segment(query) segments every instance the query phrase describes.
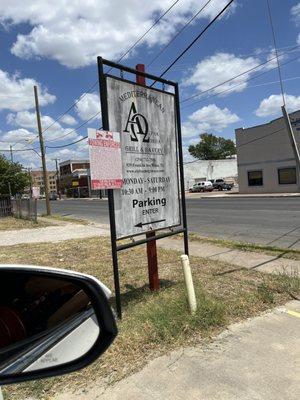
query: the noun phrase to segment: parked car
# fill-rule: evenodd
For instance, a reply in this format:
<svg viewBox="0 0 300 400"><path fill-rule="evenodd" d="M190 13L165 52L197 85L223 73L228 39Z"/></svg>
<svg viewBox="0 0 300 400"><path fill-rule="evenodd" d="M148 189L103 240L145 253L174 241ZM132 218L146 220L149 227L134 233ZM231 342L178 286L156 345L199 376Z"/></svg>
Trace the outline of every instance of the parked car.
<svg viewBox="0 0 300 400"><path fill-rule="evenodd" d="M211 182L209 181L204 181L194 184L189 190L189 192L193 193L196 192L210 192L213 190L213 186Z"/></svg>
<svg viewBox="0 0 300 400"><path fill-rule="evenodd" d="M55 193L51 193L49 196L49 200L51 201L56 200L58 199L58 195Z"/></svg>
<svg viewBox="0 0 300 400"><path fill-rule="evenodd" d="M213 188L214 189L221 191L224 190L231 190L233 186L233 184L224 182L224 179L217 179L212 182Z"/></svg>

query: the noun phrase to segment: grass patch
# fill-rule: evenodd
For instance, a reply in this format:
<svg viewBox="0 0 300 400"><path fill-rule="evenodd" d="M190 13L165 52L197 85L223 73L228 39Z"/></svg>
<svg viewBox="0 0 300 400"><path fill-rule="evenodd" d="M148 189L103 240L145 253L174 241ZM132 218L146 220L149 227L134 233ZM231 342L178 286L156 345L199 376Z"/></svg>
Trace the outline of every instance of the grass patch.
<svg viewBox="0 0 300 400"><path fill-rule="evenodd" d="M42 217L46 219L52 220L60 222L69 222L83 225L87 225L91 224L86 220L73 217L58 215L60 214L51 214L50 216L46 214L41 214L41 218Z"/></svg>
<svg viewBox="0 0 300 400"><path fill-rule="evenodd" d="M23 400L27 397L46 400L53 399L54 395L63 391L75 391L97 383L96 379L103 384L111 384L140 369L150 360L182 346L191 346L208 342L215 335L222 331L226 325L255 315L272 307L283 304L291 298L291 292L295 296L299 294L300 281L297 276L290 278L284 275L267 275L259 272L239 269L229 274L223 273L232 267L229 264L196 257L190 257L198 304L198 312L193 316L189 315L179 253L158 247L159 269L161 288L158 292L150 292L147 285L148 277L145 245L120 252L120 274L123 310L123 320L118 322L119 334L113 346L98 360L83 370L64 376L26 383L4 386L4 392L9 400ZM57 243L46 243L0 247L0 263L10 263L54 266L88 273L94 275L109 287L113 289L113 278L109 238L104 237L66 241Z"/></svg>
<svg viewBox="0 0 300 400"><path fill-rule="evenodd" d="M14 230L25 229L31 229L46 227L50 225L43 221L41 221L35 222L23 219L19 219L12 217L7 217L3 218L0 218L0 231Z"/></svg>
<svg viewBox="0 0 300 400"><path fill-rule="evenodd" d="M200 235L196 233L189 233L189 240L194 241L198 241L204 243L209 243L214 244L221 247L227 247L233 249L237 249L242 251L255 252L262 252L262 253L276 256L286 258L297 260L300 260L300 250L294 249L275 247L277 246L262 245L251 243L247 243L229 240L213 238L205 237Z"/></svg>
<svg viewBox="0 0 300 400"><path fill-rule="evenodd" d="M271 288L264 282L262 282L258 287L257 289L259 297L260 297L263 302L270 305L274 304L275 300L274 299L274 294Z"/></svg>
<svg viewBox="0 0 300 400"><path fill-rule="evenodd" d="M193 333L198 330L207 331L212 327L223 326L226 320L225 311L225 306L220 302L214 300L206 294L199 282L196 286L196 296L198 303L198 307L196 313L192 315L188 313L188 307L185 295L185 289L182 284L173 290L166 290L162 293L158 293L151 298L139 311L138 316L139 321L150 328L149 332L153 340L158 343L171 343L174 341L179 341L187 335Z"/></svg>

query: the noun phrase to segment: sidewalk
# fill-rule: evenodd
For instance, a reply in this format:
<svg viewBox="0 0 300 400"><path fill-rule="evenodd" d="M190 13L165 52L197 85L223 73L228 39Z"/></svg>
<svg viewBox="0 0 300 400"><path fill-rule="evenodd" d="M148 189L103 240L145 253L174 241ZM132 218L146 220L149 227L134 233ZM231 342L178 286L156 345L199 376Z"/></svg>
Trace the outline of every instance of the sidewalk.
<svg viewBox="0 0 300 400"><path fill-rule="evenodd" d="M233 249L226 247L221 247L211 243L196 241L189 241L189 251L191 256L209 258L213 260L226 262L238 268L245 268L267 273L280 273L284 272L291 275L298 273L300 276L300 261L298 260L287 259L280 256L281 255L275 256L264 254L264 253L244 251ZM158 241L158 245L166 249L171 249L183 252L183 241L181 240L168 238ZM228 272L233 271L229 269Z"/></svg>
<svg viewBox="0 0 300 400"><path fill-rule="evenodd" d="M235 191L214 191L212 192L191 193L187 192L185 197L190 199L193 198L199 199L197 198L273 198L300 197L300 193L264 193L246 194L242 194Z"/></svg>
<svg viewBox="0 0 300 400"><path fill-rule="evenodd" d="M0 237L0 246L10 246L18 244L29 243L58 242L66 240L108 235L109 231L102 226L104 225L86 225L69 223L64 225L33 229L25 229L9 231L5 231Z"/></svg>
<svg viewBox="0 0 300 400"><path fill-rule="evenodd" d="M189 348L182 348L168 355L158 358L151 362L141 371L105 389L103 382L95 382L94 386L76 394L68 392L57 396L54 400L126 400L241 400L298 400L300 391L300 338L299 334L300 326L300 302L292 301L282 307L241 323L234 324L216 338L212 344L206 346Z"/></svg>
<svg viewBox="0 0 300 400"><path fill-rule="evenodd" d="M190 256L209 258L213 260L229 263L237 268L244 268L251 269L267 273L284 273L292 275L296 273L300 274L300 261L284 258L280 255L275 256L257 252L244 251L222 247L210 243L198 241L189 241ZM0 235L0 246L9 246L26 243L34 243L57 242L68 240L110 235L109 226L101 224L85 225L73 223L59 222L53 221L58 225L44 228L5 231L5 234ZM157 245L166 249L174 250L183 253L183 240L167 238L157 241ZM231 272L235 269L229 268L228 272Z"/></svg>

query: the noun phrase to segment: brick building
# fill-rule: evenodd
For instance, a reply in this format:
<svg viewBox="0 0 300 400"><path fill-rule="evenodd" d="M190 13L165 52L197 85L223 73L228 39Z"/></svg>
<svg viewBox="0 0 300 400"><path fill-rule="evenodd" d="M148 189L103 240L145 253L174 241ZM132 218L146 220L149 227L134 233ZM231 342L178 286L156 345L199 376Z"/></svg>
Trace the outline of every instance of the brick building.
<svg viewBox="0 0 300 400"><path fill-rule="evenodd" d="M39 187L40 189L40 194L43 195L45 194L45 188L43 176L43 172L40 170L32 170L31 172L32 182L32 186L35 187ZM50 193L57 193L57 182L56 171L47 171L47 175Z"/></svg>

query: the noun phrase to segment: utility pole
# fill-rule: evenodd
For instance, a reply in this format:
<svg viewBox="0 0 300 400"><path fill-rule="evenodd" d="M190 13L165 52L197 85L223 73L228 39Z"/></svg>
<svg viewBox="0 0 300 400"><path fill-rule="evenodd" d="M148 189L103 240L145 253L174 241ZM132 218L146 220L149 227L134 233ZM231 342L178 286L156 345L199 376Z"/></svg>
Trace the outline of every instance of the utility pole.
<svg viewBox="0 0 300 400"><path fill-rule="evenodd" d="M45 149L44 145L42 127L39 107L38 94L37 86L34 86L34 90L35 102L36 110L37 122L39 138L41 155L42 161L43 176L45 192L46 203L46 207L47 215L51 215L50 201L49 196L49 185L46 166L45 153Z"/></svg>
<svg viewBox="0 0 300 400"><path fill-rule="evenodd" d="M59 196L59 199L61 199L61 195L59 186L60 184L60 177L59 173L58 162L60 160L59 158L55 158L51 160L55 161L56 169L56 178L57 192Z"/></svg>
<svg viewBox="0 0 300 400"><path fill-rule="evenodd" d="M299 190L300 188L300 154L295 136L293 130L289 116L286 110L285 105L281 106L282 111L284 120L286 127L291 143L291 144L295 158L296 165L297 179Z"/></svg>
<svg viewBox="0 0 300 400"><path fill-rule="evenodd" d="M11 162L13 162L13 148L11 144L10 146L10 152Z"/></svg>

